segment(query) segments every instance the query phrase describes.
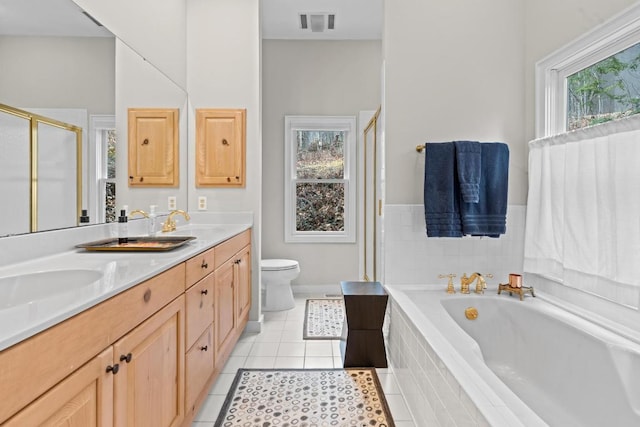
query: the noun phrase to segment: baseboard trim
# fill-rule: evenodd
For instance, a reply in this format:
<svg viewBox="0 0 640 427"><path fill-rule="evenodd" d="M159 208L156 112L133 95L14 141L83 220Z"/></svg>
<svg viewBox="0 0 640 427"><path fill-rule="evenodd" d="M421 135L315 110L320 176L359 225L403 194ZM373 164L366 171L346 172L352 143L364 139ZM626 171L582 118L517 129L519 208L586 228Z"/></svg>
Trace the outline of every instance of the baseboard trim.
<svg viewBox="0 0 640 427"><path fill-rule="evenodd" d="M262 326L264 322L264 315L261 314L259 320L249 320L245 328L245 332L254 333L260 333L262 330Z"/></svg>
<svg viewBox="0 0 640 427"><path fill-rule="evenodd" d="M292 289L294 294L317 294L321 293L326 294L341 294L341 288L339 284L326 284L322 285L292 285Z"/></svg>

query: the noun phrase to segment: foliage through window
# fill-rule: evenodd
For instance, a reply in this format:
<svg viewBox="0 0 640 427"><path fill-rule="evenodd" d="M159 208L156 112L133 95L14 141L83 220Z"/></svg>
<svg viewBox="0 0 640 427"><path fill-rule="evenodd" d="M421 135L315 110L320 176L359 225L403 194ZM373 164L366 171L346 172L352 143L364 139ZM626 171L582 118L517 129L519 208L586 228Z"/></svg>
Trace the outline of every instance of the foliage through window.
<svg viewBox="0 0 640 427"><path fill-rule="evenodd" d="M285 216L286 220L285 241L354 241L355 201L355 183L351 181L355 175L355 117L321 117L287 116L285 120L286 166L287 179L285 183Z"/></svg>
<svg viewBox="0 0 640 427"><path fill-rule="evenodd" d="M636 3L609 20L544 58L536 63L536 120L535 137L540 138L560 134L564 132L640 113L640 3Z"/></svg>
<svg viewBox="0 0 640 427"><path fill-rule="evenodd" d="M567 78L567 130L572 130L600 123L635 114L640 113L640 44L639 43L573 74Z"/></svg>
<svg viewBox="0 0 640 427"><path fill-rule="evenodd" d="M105 185L104 191L105 203L105 218L106 222L115 222L116 218L116 186L115 182L116 174L116 134L115 130L105 130L106 147L107 175L104 183Z"/></svg>

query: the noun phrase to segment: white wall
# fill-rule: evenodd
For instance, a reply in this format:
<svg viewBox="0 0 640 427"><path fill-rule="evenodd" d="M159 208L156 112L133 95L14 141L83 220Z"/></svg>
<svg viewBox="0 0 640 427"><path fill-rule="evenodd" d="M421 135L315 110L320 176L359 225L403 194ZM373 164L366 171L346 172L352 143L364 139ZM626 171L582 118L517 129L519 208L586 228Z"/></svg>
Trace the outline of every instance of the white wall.
<svg viewBox="0 0 640 427"><path fill-rule="evenodd" d="M527 154L524 132L524 0L497 0L474 2L460 0L434 3L417 0L389 1L385 2L383 48L386 74L385 93L386 204L409 204L422 203L424 168L414 146L430 141L448 141L460 139L507 142L510 149L509 204L524 204L526 200L527 178L526 174Z"/></svg>
<svg viewBox="0 0 640 427"><path fill-rule="evenodd" d="M124 0L72 0L96 19L131 48L160 70L181 87L186 88L186 8L183 0L138 0L134 1Z"/></svg>
<svg viewBox="0 0 640 427"><path fill-rule="evenodd" d="M207 196L209 210L221 212L248 211L254 213L254 224L252 238L252 267L253 299L250 320L258 320L260 312L259 271L261 231L261 194L262 190L261 173L262 162L260 57L261 51L259 0L187 0L187 58L189 107L189 165L195 165L195 108L246 108L246 187L239 189L213 189L195 188L195 173L191 169L189 175L189 210L196 210L198 196Z"/></svg>
<svg viewBox="0 0 640 427"><path fill-rule="evenodd" d="M0 72L0 102L16 107L59 108L82 108L88 110L89 114L113 114L115 101L115 42L113 38L45 37L30 37L0 36L0 58L2 58L2 72Z"/></svg>
<svg viewBox="0 0 640 427"><path fill-rule="evenodd" d="M310 285L337 284L342 280L358 280L358 247L356 243L324 244L284 243L284 115L344 115L357 116L360 110L376 110L380 103L381 41L301 41L263 40L263 161L262 171L263 193L263 237L262 258L287 258L299 260L302 273L293 284Z"/></svg>

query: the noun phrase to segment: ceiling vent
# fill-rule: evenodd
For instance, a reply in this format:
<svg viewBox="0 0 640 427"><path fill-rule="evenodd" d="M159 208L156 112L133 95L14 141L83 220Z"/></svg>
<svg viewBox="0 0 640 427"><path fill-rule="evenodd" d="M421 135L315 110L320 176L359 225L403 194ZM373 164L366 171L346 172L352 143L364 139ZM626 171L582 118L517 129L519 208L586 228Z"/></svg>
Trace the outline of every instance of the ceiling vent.
<svg viewBox="0 0 640 427"><path fill-rule="evenodd" d="M300 28L304 30L308 30L310 28L312 32L323 32L327 29L332 30L335 28L335 14L321 13L309 13L305 14L299 14L300 24Z"/></svg>

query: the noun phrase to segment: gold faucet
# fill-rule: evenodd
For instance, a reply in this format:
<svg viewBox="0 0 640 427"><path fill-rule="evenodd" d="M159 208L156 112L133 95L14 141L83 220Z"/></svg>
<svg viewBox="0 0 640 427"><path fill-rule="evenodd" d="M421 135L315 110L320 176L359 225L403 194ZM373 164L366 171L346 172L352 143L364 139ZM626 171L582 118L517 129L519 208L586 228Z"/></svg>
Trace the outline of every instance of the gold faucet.
<svg viewBox="0 0 640 427"><path fill-rule="evenodd" d="M174 210L169 213L167 219L163 225L162 232L171 232L176 230L176 224L174 219L173 218L176 214L180 214L183 215L186 220L190 220L190 217L188 213L183 210Z"/></svg>
<svg viewBox="0 0 640 427"><path fill-rule="evenodd" d="M455 291L452 278L457 276L455 274L451 274L445 275L441 274L437 277L442 278L449 278L446 292L449 294L453 294L456 292Z"/></svg>
<svg viewBox="0 0 640 427"><path fill-rule="evenodd" d="M149 215L144 211L139 209L137 210L132 210L134 211L130 212L129 217L132 218L136 214L141 214L143 217L148 218L149 218Z"/></svg>
<svg viewBox="0 0 640 427"><path fill-rule="evenodd" d="M486 289L486 282L484 277L493 278L493 274L488 274L485 276L477 272L475 272L469 277L466 276L466 272L461 278L461 293L468 294L469 292L469 286L475 279L476 283L475 293L484 293L484 289Z"/></svg>

